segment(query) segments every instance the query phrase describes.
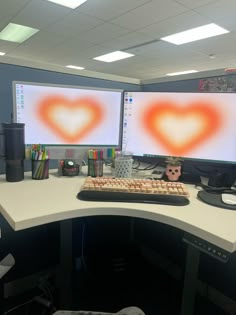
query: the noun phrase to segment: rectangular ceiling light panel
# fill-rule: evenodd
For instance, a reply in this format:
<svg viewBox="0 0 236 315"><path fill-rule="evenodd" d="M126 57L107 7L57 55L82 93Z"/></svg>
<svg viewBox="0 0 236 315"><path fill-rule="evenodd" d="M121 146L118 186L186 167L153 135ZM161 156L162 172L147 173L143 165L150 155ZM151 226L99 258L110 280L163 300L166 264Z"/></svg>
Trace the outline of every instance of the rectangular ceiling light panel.
<svg viewBox="0 0 236 315"><path fill-rule="evenodd" d="M134 56L133 54L128 53L120 51L117 51L94 58L93 59L105 62L112 62L123 59L128 58Z"/></svg>
<svg viewBox="0 0 236 315"><path fill-rule="evenodd" d="M48 0L48 1L64 6L68 7L72 9L74 9L81 5L82 4L88 0Z"/></svg>
<svg viewBox="0 0 236 315"><path fill-rule="evenodd" d="M21 25L12 23L9 23L0 33L0 39L12 42L22 43L23 42L32 36L40 30L26 26Z"/></svg>
<svg viewBox="0 0 236 315"><path fill-rule="evenodd" d="M72 65L68 65L65 67L74 69L79 70L83 70L86 68Z"/></svg>
<svg viewBox="0 0 236 315"><path fill-rule="evenodd" d="M179 45L203 39L208 38L215 36L224 34L229 33L229 31L213 23L207 25L195 28L185 31L161 38L161 40L169 42L174 44Z"/></svg>
<svg viewBox="0 0 236 315"><path fill-rule="evenodd" d="M195 70L188 70L184 71L171 73L165 74L168 76L173 76L187 74L193 73L197 73L199 71Z"/></svg>

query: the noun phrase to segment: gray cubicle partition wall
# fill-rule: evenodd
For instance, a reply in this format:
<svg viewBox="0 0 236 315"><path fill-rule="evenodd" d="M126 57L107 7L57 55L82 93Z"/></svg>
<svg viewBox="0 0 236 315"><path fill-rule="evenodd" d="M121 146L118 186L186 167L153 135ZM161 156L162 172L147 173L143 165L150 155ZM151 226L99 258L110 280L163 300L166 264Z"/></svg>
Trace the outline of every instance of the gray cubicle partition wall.
<svg viewBox="0 0 236 315"><path fill-rule="evenodd" d="M178 76L171 78L165 77L151 80L147 80L145 84L142 85L142 91L147 92L198 92L202 93L207 92L226 92L230 93L236 91L236 75L233 73L228 73L228 74L223 71L211 70L213 71L201 72L193 77L188 77L186 80L186 76ZM202 81L205 81L209 83L207 88L203 88ZM223 80L224 84L221 83Z"/></svg>
<svg viewBox="0 0 236 315"><path fill-rule="evenodd" d="M198 92L198 85L199 79L191 79L189 80L169 81L165 82L161 82L149 84L146 84L142 85L142 90L145 92L192 92Z"/></svg>

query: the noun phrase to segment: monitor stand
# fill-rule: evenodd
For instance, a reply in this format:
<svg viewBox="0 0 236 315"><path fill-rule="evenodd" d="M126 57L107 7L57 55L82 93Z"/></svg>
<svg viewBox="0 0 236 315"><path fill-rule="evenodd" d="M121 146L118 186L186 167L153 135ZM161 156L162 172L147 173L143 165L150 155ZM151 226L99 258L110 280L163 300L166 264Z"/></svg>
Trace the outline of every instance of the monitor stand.
<svg viewBox="0 0 236 315"><path fill-rule="evenodd" d="M184 183L187 184L201 184L201 179L200 175L198 175L196 174L183 172L180 177L179 180L179 181Z"/></svg>

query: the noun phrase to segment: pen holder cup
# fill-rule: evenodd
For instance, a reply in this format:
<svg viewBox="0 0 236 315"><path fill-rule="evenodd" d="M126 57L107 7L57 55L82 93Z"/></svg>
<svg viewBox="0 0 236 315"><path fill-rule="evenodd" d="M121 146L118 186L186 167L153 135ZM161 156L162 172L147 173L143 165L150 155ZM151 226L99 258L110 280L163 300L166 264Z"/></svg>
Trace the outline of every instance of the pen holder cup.
<svg viewBox="0 0 236 315"><path fill-rule="evenodd" d="M32 179L38 180L47 179L49 178L49 159L45 159L47 160L32 160Z"/></svg>
<svg viewBox="0 0 236 315"><path fill-rule="evenodd" d="M133 160L131 157L127 157L123 156L125 157L119 157L115 158L115 177L120 178L128 178L132 176L132 170Z"/></svg>
<svg viewBox="0 0 236 315"><path fill-rule="evenodd" d="M103 167L104 161L102 160L92 159L88 159L88 176L96 177L100 177L103 176Z"/></svg>

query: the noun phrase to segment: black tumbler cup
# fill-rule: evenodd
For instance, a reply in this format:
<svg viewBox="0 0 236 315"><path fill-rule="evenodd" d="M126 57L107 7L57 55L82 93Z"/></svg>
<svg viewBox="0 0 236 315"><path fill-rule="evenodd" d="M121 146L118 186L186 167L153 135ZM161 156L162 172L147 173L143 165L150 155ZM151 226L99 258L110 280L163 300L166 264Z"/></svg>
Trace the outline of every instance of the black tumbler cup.
<svg viewBox="0 0 236 315"><path fill-rule="evenodd" d="M21 123L3 123L3 133L5 137L5 148L6 170L6 180L10 182L15 182L20 181L24 179L24 169L25 147L25 129L24 131L25 124Z"/></svg>

